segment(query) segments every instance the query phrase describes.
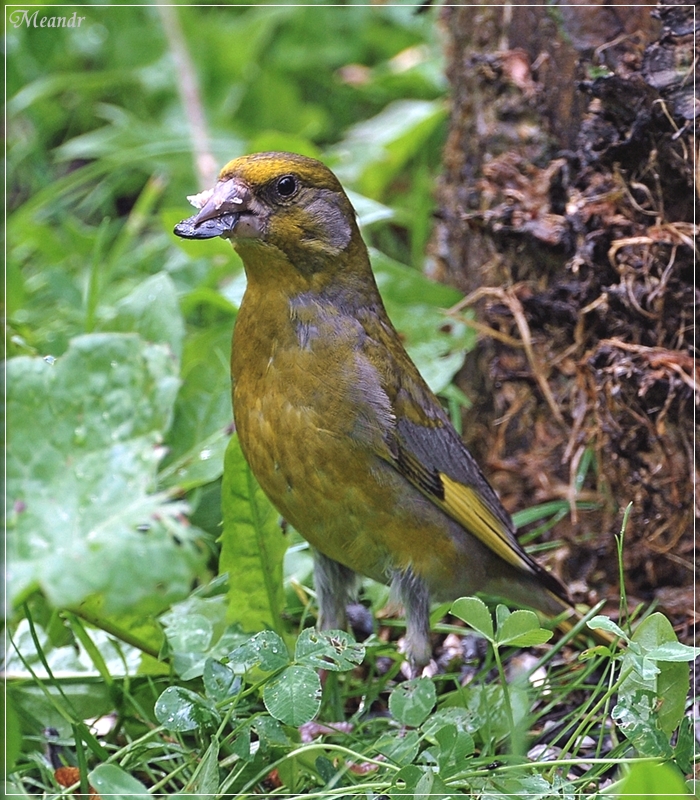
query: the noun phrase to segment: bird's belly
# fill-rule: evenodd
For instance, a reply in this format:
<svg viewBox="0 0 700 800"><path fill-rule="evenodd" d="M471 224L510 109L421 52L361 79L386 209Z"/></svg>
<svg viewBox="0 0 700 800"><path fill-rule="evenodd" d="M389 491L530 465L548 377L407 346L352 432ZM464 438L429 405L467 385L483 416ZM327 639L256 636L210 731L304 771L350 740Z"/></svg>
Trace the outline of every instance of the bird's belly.
<svg viewBox="0 0 700 800"><path fill-rule="evenodd" d="M471 591L485 580L478 563L464 569L469 555L465 546L463 529L404 479L393 467L352 436L353 421L323 414L324 403L316 392L314 405L295 402L286 395L282 401L269 381L250 394L237 386L234 395L234 413L242 447L251 469L261 486L278 510L314 548L355 571L381 581L389 580L393 571L410 567L425 580L436 597L454 597Z"/></svg>
<svg viewBox="0 0 700 800"><path fill-rule="evenodd" d="M390 511L373 517L371 495L377 492L368 470L367 458L353 449L351 440L324 426L315 410L291 403L287 398L281 403L270 393L257 396L253 403L234 403L234 413L243 451L254 475L279 512L318 550L356 570L383 581L390 559L381 536L372 535L372 530L383 530L390 518Z"/></svg>

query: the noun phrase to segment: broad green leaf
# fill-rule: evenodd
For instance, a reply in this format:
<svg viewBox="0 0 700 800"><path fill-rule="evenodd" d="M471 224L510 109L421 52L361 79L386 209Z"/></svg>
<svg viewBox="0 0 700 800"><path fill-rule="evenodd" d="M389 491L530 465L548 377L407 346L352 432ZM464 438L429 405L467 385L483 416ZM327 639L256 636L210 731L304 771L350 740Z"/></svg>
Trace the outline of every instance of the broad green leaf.
<svg viewBox="0 0 700 800"><path fill-rule="evenodd" d="M184 680L189 680L200 675L210 647L213 635L213 626L207 618L198 614L190 614L186 616L178 615L168 615L169 619L164 621L165 630L169 647L173 654L172 661L176 673Z"/></svg>
<svg viewBox="0 0 700 800"><path fill-rule="evenodd" d="M492 746L514 733L510 724L510 718L506 712L505 699L503 688L499 683L485 685L480 684L461 687L459 691L441 696L441 709L424 724L424 729L434 733L436 723L433 719L441 720L443 714L456 711L455 706L465 709L467 717L448 717L447 721L455 724L458 729L464 729L485 746ZM517 683L509 686L509 695L512 715L517 727L515 734L519 732L529 711L530 703L526 691Z"/></svg>
<svg viewBox="0 0 700 800"><path fill-rule="evenodd" d="M251 728L250 724L244 724L242 728L234 740L231 746L231 752L239 758L247 763L251 758Z"/></svg>
<svg viewBox="0 0 700 800"><path fill-rule="evenodd" d="M34 628L46 661L54 675L90 678L99 677L99 672L89 653L83 646L77 646L74 640L62 646L53 646L49 640L44 629L35 623ZM104 631L91 629L89 633L93 643L99 650L104 664L112 677L128 674L132 676L138 674L141 654L138 650L116 642L114 638ZM46 677L46 671L39 658L30 630L28 620L22 619L13 633L13 641L16 647L8 647L4 669L15 677L30 677L29 673L17 653L17 649L38 676Z"/></svg>
<svg viewBox="0 0 700 800"><path fill-rule="evenodd" d="M450 793L439 775L432 770L426 769L416 784L414 797L419 798L428 797L432 800L452 800L459 795Z"/></svg>
<svg viewBox="0 0 700 800"><path fill-rule="evenodd" d="M620 782L615 785L615 795L620 798L629 797L639 800L666 799L691 795L686 786L683 777L676 767L671 764L640 762L634 760L629 763L627 775Z"/></svg>
<svg viewBox="0 0 700 800"><path fill-rule="evenodd" d="M318 773L321 780L327 784L331 781L335 779L338 774L338 769L331 760L326 757L321 755L316 758L314 762L314 765Z"/></svg>
<svg viewBox="0 0 700 800"><path fill-rule="evenodd" d="M484 800L514 800L522 798L529 800L578 800L582 795L575 793L568 777L563 779L556 775L552 777L538 774L532 774L527 764L522 770L514 774L495 774L493 778L478 778L470 783L470 789L480 798Z"/></svg>
<svg viewBox="0 0 700 800"><path fill-rule="evenodd" d="M689 662L694 660L700 656L700 648L687 645L676 641L662 644L649 650L645 653L646 657L657 661L672 662Z"/></svg>
<svg viewBox="0 0 700 800"><path fill-rule="evenodd" d="M51 363L40 358L20 357L8 362L7 420L10 433L7 466L7 496L12 513L8 521L8 584L13 602L20 602L34 587L40 587L55 606L74 606L95 594L104 596L104 613L157 611L186 594L203 560L193 543L198 532L182 522L186 506L154 492L157 463L163 451L158 446L171 421L173 403L178 386L177 365L166 346L147 344L136 334L89 334L74 339L66 353Z"/></svg>
<svg viewBox="0 0 700 800"><path fill-rule="evenodd" d="M455 725L447 724L436 731L434 735L437 742L437 748L433 748L433 752L436 759L441 777L446 778L451 776L465 768L467 757L473 754L475 746L471 735L463 731L459 731Z"/></svg>
<svg viewBox="0 0 700 800"><path fill-rule="evenodd" d="M316 671L308 667L300 665L291 665L275 678L265 684L263 692L263 700L267 709L271 715L283 723L297 727L312 720L318 712L321 702L321 685L319 677Z"/></svg>
<svg viewBox="0 0 700 800"><path fill-rule="evenodd" d="M132 647L140 654L138 674L163 674L169 671L168 665L157 659L164 642L163 628L153 616L141 614L137 611L116 613L106 613L104 607L104 596L98 595L89 598L82 602L76 611L82 619L106 632L114 641L119 642L121 666L114 662L108 662L111 676L123 675L125 668L129 669L133 656ZM101 647L103 656L106 651Z"/></svg>
<svg viewBox="0 0 700 800"><path fill-rule="evenodd" d="M162 693L156 702L154 710L157 721L169 730L177 732L184 732L192 730L211 728L220 722L219 716L214 706L210 702L194 692L180 686L170 686Z"/></svg>
<svg viewBox="0 0 700 800"><path fill-rule="evenodd" d="M608 632L620 637L622 640L627 641L628 637L620 627L606 616L602 615L596 615L587 622L588 627L594 630L600 629Z"/></svg>
<svg viewBox="0 0 700 800"><path fill-rule="evenodd" d="M226 449L230 438L229 432L222 428L204 440L197 442L193 448L171 463L159 474L161 484L168 487L177 487L181 490L185 491L214 482L222 475Z"/></svg>
<svg viewBox="0 0 700 800"><path fill-rule="evenodd" d="M273 672L289 664L290 660L286 645L279 635L269 630L264 630L255 635L232 651L229 656L229 660L233 665L243 667L246 671L258 666L265 672Z"/></svg>
<svg viewBox="0 0 700 800"><path fill-rule="evenodd" d="M301 632L296 642L295 661L313 668L334 671L349 671L364 660L365 649L363 645L356 643L353 637L345 631L337 630L325 630L321 631L311 628L307 628Z"/></svg>
<svg viewBox="0 0 700 800"><path fill-rule="evenodd" d="M174 355L179 359L182 353L183 340L185 331L176 291L172 280L167 273L162 272L148 278L114 306L114 317L102 321L101 328L106 330L137 333L147 342L167 344Z"/></svg>
<svg viewBox="0 0 700 800"><path fill-rule="evenodd" d="M430 679L421 677L412 679L398 685L392 692L389 698L389 709L396 720L406 725L417 727L423 723L435 706L436 700L436 687Z"/></svg>
<svg viewBox="0 0 700 800"><path fill-rule="evenodd" d="M494 641L494 631L493 622L490 611L486 605L480 598L472 597L464 597L456 600L451 607L450 612L479 632L487 639L492 642Z"/></svg>
<svg viewBox="0 0 700 800"><path fill-rule="evenodd" d="M229 619L239 624L244 631L252 632L264 628L270 628L279 632L284 630L281 615L283 608L283 561L287 543L279 523L279 516L255 480L242 454L238 437L232 436L226 451L222 492L224 526L221 541L220 571L229 573Z"/></svg>
<svg viewBox="0 0 700 800"><path fill-rule="evenodd" d="M443 101L407 100L398 100L391 103L373 118L356 124L348 132L344 140L336 149L343 161L335 167L340 181L345 181L370 198L380 200L387 185L412 157L416 156L430 135L446 116L447 109Z"/></svg>
<svg viewBox="0 0 700 800"><path fill-rule="evenodd" d="M466 708L444 707L431 714L422 727L424 733L429 739L441 727L448 724L453 725L459 732L472 733L477 729L474 717Z"/></svg>
<svg viewBox="0 0 700 800"><path fill-rule="evenodd" d="M677 652L677 637L669 620L658 612L652 614L640 623L632 637L632 643L642 648L643 657L640 668L640 659L631 649L623 653L622 670L632 666L634 671L622 682L619 691L619 703L633 714L639 703L640 694L648 698L648 707L654 709L653 715L657 720L658 727L669 737L676 728L684 714L686 698L689 686L689 667L685 660L681 661L656 660L651 657L652 653L662 648L661 653ZM651 719L648 724L654 725Z"/></svg>
<svg viewBox="0 0 700 800"><path fill-rule="evenodd" d="M187 598L183 601L174 605L168 612L160 617L167 639L167 645L173 667L181 678L188 680L201 676L208 660L224 658L234 648L250 637L226 622L227 607L226 598L222 595L203 597L194 595Z"/></svg>
<svg viewBox="0 0 700 800"><path fill-rule="evenodd" d="M101 764L89 773L89 782L99 796L116 798L116 800L131 800L138 797L148 798L150 795L146 787L127 772L114 764Z"/></svg>
<svg viewBox="0 0 700 800"><path fill-rule="evenodd" d="M233 321L233 316L229 320L190 334L185 342L181 370L182 387L175 402L173 425L167 438L169 450L163 476L167 485L190 487L214 480L222 474L224 459L223 455L228 439L224 432L232 423L230 366L230 350Z"/></svg>
<svg viewBox="0 0 700 800"><path fill-rule="evenodd" d="M267 715L263 714L254 718L252 725L253 729L257 732L260 743L260 747L264 750L274 747L284 747L289 745L290 741L279 720Z"/></svg>
<svg viewBox="0 0 700 800"><path fill-rule="evenodd" d="M5 774L13 771L16 761L21 752L22 746L22 734L20 725L20 721L14 706L11 695L8 691L5 691L0 702L0 712L5 722L5 743L4 766Z"/></svg>
<svg viewBox="0 0 700 800"><path fill-rule="evenodd" d="M63 672L60 668L53 673L62 682L63 696L59 695L55 688L22 680L8 683L8 691L17 714L23 723L35 721L39 724L57 729L61 737L69 737L74 735L72 727L66 718L75 718L86 719L109 714L114 710L114 697L109 688L100 680L85 680L82 674L73 672L69 669ZM40 672L40 679L46 680Z"/></svg>
<svg viewBox="0 0 700 800"><path fill-rule="evenodd" d="M368 228L376 223L390 220L394 218L395 214L394 210L387 206L372 199L346 189L346 193L351 203L357 214L358 223L361 228Z"/></svg>
<svg viewBox="0 0 700 800"><path fill-rule="evenodd" d="M420 746L419 732L414 730L409 730L402 736L398 736L394 733L385 733L376 741L375 745L376 751L384 756L394 763L400 766L404 766L412 764L419 750Z"/></svg>
<svg viewBox="0 0 700 800"><path fill-rule="evenodd" d="M241 685L241 679L228 667L213 659L208 658L205 663L203 675L203 680L206 694L208 698L214 702L219 702L236 695L240 691Z"/></svg>
<svg viewBox="0 0 700 800"><path fill-rule="evenodd" d="M619 698L612 711L612 716L620 729L635 748L639 755L647 757L670 758L672 753L668 735L660 727L659 715L655 707L656 703L655 697L651 692L639 690L631 691L627 689Z"/></svg>
<svg viewBox="0 0 700 800"><path fill-rule="evenodd" d="M541 628L538 617L534 612L527 610L516 610L509 614L497 628L496 640L499 645L526 647L532 646L546 642L553 636L553 632Z"/></svg>
<svg viewBox="0 0 700 800"><path fill-rule="evenodd" d="M392 800L419 797L416 793L416 787L424 773L424 769L413 764L402 767L393 777L390 796Z"/></svg>
<svg viewBox="0 0 700 800"><path fill-rule="evenodd" d="M694 728L693 722L689 716L684 716L678 729L677 740L674 749L674 755L675 761L679 768L684 774L688 774L692 772L693 760L695 747Z"/></svg>

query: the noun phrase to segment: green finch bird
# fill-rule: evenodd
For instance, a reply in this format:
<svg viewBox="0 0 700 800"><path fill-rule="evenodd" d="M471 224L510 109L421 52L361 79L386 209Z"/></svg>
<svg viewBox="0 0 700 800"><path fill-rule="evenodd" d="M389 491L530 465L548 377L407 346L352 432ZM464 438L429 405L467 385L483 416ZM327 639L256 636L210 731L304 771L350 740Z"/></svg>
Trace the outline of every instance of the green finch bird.
<svg viewBox="0 0 700 800"><path fill-rule="evenodd" d="M177 236L199 240L220 236L231 240L245 267L247 286L235 324L232 355L233 411L241 446L252 472L276 508L313 547L321 627L344 628L346 605L354 593L357 572L393 586L405 608L407 623L406 651L417 671L430 660L429 615L431 600L445 601L482 591L552 615L575 611L564 587L525 552L515 537L513 523L436 398L409 357L383 306L351 203L333 173L317 160L282 152L268 152L241 157L224 166L215 188L189 199L200 211L174 228Z"/></svg>

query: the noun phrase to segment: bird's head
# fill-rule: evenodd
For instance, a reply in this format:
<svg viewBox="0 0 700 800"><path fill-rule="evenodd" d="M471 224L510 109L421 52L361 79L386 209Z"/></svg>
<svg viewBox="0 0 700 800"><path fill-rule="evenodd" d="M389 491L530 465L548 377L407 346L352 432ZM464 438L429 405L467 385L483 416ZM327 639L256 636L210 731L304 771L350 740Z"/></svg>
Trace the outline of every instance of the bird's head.
<svg viewBox="0 0 700 800"><path fill-rule="evenodd" d="M175 235L191 239L205 239L219 236L230 239L242 258L249 274L264 270L268 273L275 264L279 269L292 270L309 280L315 275L353 271L361 264L368 264L352 206L335 175L319 161L291 153L265 152L236 158L224 167L214 188L189 198L200 211L174 228Z"/></svg>

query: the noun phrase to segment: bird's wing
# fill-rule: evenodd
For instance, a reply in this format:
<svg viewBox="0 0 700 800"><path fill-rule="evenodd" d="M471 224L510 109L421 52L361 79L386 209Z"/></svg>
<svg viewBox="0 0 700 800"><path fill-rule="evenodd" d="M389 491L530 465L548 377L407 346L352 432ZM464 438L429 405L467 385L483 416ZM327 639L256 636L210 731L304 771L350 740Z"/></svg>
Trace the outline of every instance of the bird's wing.
<svg viewBox="0 0 700 800"><path fill-rule="evenodd" d="M395 422L387 442L391 460L395 468L412 484L504 561L519 570L537 577L543 585L559 598L568 600L566 590L557 579L545 570L524 551L516 538L512 522L493 490L430 390L417 375L415 381L403 370L402 389L393 396Z"/></svg>

